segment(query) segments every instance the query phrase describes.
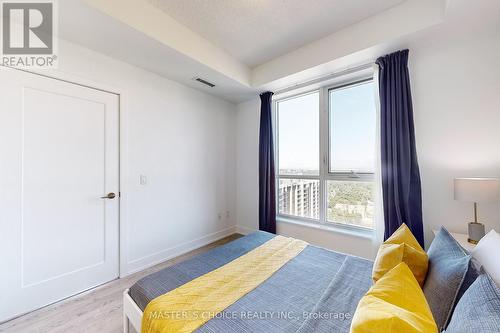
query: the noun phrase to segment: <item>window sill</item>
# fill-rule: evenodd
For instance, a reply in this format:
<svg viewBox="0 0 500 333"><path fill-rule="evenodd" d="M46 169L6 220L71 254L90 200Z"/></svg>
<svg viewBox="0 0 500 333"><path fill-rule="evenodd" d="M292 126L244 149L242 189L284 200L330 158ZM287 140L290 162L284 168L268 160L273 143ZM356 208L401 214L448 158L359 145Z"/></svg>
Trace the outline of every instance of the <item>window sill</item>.
<svg viewBox="0 0 500 333"><path fill-rule="evenodd" d="M347 226L328 225L312 222L303 221L298 219L289 218L281 216L277 216L275 220L279 223L286 223L293 224L305 227L327 231L345 235L368 239L372 240L374 236L374 230L365 230Z"/></svg>

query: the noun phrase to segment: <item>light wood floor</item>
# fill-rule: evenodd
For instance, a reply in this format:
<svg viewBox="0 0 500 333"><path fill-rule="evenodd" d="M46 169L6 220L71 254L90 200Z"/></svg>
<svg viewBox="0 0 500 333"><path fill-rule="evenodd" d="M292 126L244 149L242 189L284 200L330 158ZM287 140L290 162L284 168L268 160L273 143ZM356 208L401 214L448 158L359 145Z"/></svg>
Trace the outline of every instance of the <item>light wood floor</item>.
<svg viewBox="0 0 500 333"><path fill-rule="evenodd" d="M122 297L123 291L133 285L138 279L179 262L183 261L217 246L224 244L242 236L235 234L170 260L124 278L115 280L94 289L40 309L7 322L0 324L0 332L45 333L75 333L79 332L92 333L116 333L123 332L122 323Z"/></svg>

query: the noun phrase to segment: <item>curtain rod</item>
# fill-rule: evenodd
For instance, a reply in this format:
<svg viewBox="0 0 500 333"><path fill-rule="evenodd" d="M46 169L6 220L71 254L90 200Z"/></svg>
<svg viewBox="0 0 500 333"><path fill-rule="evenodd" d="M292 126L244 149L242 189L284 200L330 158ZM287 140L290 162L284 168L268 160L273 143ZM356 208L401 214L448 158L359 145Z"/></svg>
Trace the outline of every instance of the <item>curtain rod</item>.
<svg viewBox="0 0 500 333"><path fill-rule="evenodd" d="M274 92L274 95L277 95L289 92L290 91L308 86L313 84L322 82L327 80L332 79L339 77L359 71L367 69L373 66L376 63L374 61L357 66L349 68L333 73L311 80L305 82L292 85Z"/></svg>

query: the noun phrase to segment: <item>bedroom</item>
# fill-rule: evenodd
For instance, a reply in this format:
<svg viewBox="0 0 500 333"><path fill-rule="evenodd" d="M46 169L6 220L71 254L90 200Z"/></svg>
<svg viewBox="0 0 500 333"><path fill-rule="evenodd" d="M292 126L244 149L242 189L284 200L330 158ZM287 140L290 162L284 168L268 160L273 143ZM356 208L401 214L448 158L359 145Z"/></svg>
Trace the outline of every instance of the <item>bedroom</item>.
<svg viewBox="0 0 500 333"><path fill-rule="evenodd" d="M395 280L419 287L400 296L418 307L396 316L386 300L379 305L399 326L425 316L426 329L393 327L392 332L500 332L499 267L495 252L499 252L500 212L500 2L493 0L314 0L245 0L121 0L2 1L1 132L0 234L1 272L0 332L145 332L144 320L152 332L176 332L175 325L186 325L185 332L278 332L313 331L364 332L388 324L362 306L393 274L406 275ZM196 291L192 280L214 287L220 271L239 275L211 289L233 290L204 307L207 316L178 307L180 299L146 319L145 308L186 289ZM294 244L284 255L269 256L272 244L283 242ZM342 290L356 290L342 300L326 297ZM467 302L472 298L489 299L476 311ZM282 261L256 270L257 264L275 256ZM436 269L443 260L462 271ZM496 295L476 295L486 283ZM158 318L174 309L181 318ZM478 274L468 283L462 283L471 271ZM408 260L408 248L421 260ZM388 288L393 294L406 288ZM358 274L345 269L359 267ZM198 293L214 298L211 292Z"/></svg>

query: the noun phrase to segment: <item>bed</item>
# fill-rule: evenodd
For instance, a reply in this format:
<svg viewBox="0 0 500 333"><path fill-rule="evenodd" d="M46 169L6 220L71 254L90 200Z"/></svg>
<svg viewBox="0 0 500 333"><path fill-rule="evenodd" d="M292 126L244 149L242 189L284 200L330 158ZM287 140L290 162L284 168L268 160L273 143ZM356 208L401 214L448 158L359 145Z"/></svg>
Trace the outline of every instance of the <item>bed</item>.
<svg viewBox="0 0 500 333"><path fill-rule="evenodd" d="M230 306L217 316L198 328L195 332L312 332L349 332L352 317L359 301L372 285L371 274L373 263L368 260L308 245L305 249L287 263L264 282ZM124 292L124 333L128 332L129 322L137 332L141 331L142 314L146 306L151 300L224 265L258 247L273 238L276 235L258 231L206 252L191 259L166 268L141 279L130 288Z"/></svg>

